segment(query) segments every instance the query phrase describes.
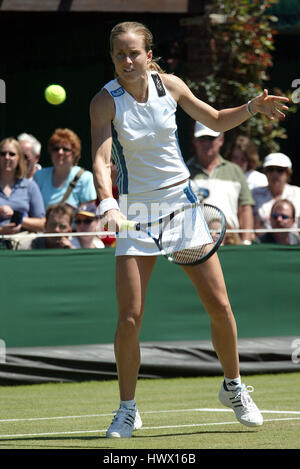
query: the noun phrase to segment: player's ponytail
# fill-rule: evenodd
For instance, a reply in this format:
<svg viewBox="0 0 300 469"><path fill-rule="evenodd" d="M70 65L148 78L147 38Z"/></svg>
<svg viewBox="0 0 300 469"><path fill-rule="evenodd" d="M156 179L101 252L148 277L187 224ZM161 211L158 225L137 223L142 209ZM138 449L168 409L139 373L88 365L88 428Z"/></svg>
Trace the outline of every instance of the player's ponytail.
<svg viewBox="0 0 300 469"><path fill-rule="evenodd" d="M151 71L155 71L159 73L165 73L163 69L162 69L156 61L160 59L153 59L149 62L148 66L148 70Z"/></svg>

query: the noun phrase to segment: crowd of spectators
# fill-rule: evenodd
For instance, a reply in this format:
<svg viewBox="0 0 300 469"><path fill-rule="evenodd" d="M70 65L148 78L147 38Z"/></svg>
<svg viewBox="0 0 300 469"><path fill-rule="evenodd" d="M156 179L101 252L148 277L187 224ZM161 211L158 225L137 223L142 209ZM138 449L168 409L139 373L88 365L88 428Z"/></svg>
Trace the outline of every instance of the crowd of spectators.
<svg viewBox="0 0 300 469"><path fill-rule="evenodd" d="M224 240L224 244L244 244L272 242L282 244L300 244L298 229L300 220L300 187L290 184L292 173L292 161L288 156L280 152L267 154L260 164L259 151L250 138L244 135L238 135L224 155L221 154L225 136L221 133L212 130L197 121L194 128L193 143L193 155L188 161L193 187L199 198L206 202L217 206L224 212L229 230Z"/></svg>
<svg viewBox="0 0 300 469"><path fill-rule="evenodd" d="M224 134L210 129L196 121L193 140L194 156L187 162L191 175L192 185L195 192L206 202L216 206L222 210L226 218L228 227L237 229L240 228L245 230L253 228L253 214L252 207L254 203L252 195L243 172L240 167L221 156L220 151L224 143ZM241 234L241 240L246 242L250 241L251 234L246 232Z"/></svg>
<svg viewBox="0 0 300 469"><path fill-rule="evenodd" d="M0 247L5 248L23 249L64 248L76 249L81 248L102 248L114 245L116 238L110 234L102 237L89 235L80 235L85 232L91 233L101 231L99 218L96 214L97 196L94 185L92 172L80 166L79 161L81 157L81 141L78 135L70 129L64 128L58 128L50 137L47 144L47 149L52 165L44 167L41 160L41 144L32 134L22 133L16 138L6 138L0 141ZM48 236L56 233L66 233L66 236ZM117 191L115 186L114 193L117 198Z"/></svg>
<svg viewBox="0 0 300 469"><path fill-rule="evenodd" d="M101 248L115 246L116 238L110 234L95 234L101 231L100 219L96 212L98 202L93 180L93 173L79 165L81 154L81 141L78 135L70 129L55 129L47 143L47 149L52 165L44 167L41 156L42 144L32 135L23 133L15 138L9 137L0 141L0 248L31 249L58 248L80 249ZM290 184L292 172L292 160L282 152L267 154L261 165L258 149L248 136L238 135L222 157L222 150L225 134L213 131L196 121L192 143L193 153L187 164L191 174L191 181L194 190L202 201L218 206L225 214L229 231L224 239L223 244L275 243L284 244L300 244L299 232L290 229L299 228L300 214L300 187ZM118 198L116 167L112 159L111 166L113 197ZM52 236L41 236L51 232Z"/></svg>

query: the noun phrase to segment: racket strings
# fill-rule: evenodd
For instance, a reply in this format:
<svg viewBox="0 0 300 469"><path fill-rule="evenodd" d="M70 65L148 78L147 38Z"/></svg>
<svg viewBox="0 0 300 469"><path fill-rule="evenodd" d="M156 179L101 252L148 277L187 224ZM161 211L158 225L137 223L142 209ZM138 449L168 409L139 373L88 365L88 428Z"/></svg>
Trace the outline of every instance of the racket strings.
<svg viewBox="0 0 300 469"><path fill-rule="evenodd" d="M205 258L211 252L215 245L220 244L220 237L223 237L222 230L224 230L224 222L222 213L216 207L210 206L197 206L186 209L175 215L172 219L165 222L161 236L161 247L164 255L171 261L179 264L188 265L199 263L200 260Z"/></svg>
<svg viewBox="0 0 300 469"><path fill-rule="evenodd" d="M174 261L180 264L187 265L191 265L198 262L200 258L201 259L204 258L206 255L210 250L209 245L200 245L193 248L186 248L172 253L170 260Z"/></svg>

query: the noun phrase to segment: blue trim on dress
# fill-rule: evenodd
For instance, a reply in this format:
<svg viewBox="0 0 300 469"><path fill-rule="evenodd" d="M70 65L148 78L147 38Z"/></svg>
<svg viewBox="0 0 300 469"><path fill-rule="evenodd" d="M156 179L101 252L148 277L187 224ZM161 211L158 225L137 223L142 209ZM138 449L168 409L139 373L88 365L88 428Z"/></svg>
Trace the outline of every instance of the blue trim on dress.
<svg viewBox="0 0 300 469"><path fill-rule="evenodd" d="M116 131L112 123L112 157L117 167L118 174L117 181L117 185L119 194L128 194L128 172L122 146L121 145L118 139Z"/></svg>

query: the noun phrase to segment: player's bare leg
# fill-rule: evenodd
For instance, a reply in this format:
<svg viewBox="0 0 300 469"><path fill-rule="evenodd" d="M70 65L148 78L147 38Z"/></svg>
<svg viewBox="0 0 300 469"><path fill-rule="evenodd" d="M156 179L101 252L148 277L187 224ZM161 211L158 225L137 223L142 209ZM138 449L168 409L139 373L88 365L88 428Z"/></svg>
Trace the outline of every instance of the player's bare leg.
<svg viewBox="0 0 300 469"><path fill-rule="evenodd" d="M235 319L232 312L220 263L216 253L203 263L195 266L184 266L183 268L190 278L196 289L205 309L210 317L212 341L215 351L222 366L225 376L233 378L239 376L239 361L237 343L237 331Z"/></svg>
<svg viewBox="0 0 300 469"><path fill-rule="evenodd" d="M137 378L140 364L140 357L139 334L142 323L145 301L147 287L156 261L156 256L118 256L116 259L116 284L119 315L115 339L115 352L119 383L120 395L121 400L130 400L134 398Z"/></svg>
<svg viewBox="0 0 300 469"><path fill-rule="evenodd" d="M115 353L118 376L120 395L120 406L111 424L106 433L107 438L130 438L134 430L141 428L142 422L135 401L135 393L136 385L140 363L140 355L139 334L142 323L147 286L157 258L153 256L118 256L116 264L116 284L119 315L115 339Z"/></svg>
<svg viewBox="0 0 300 469"><path fill-rule="evenodd" d="M237 339L237 331L236 324L229 301L222 270L216 253L204 263L191 267L184 267L184 269L191 279L197 291L210 318L212 339L213 345L223 369L224 375L224 379L219 394L219 399L225 406L229 407L234 411L239 422L247 426L260 426L263 422L263 418L258 408L252 399L249 393L253 391L253 387L249 387L242 383L239 373L239 363Z"/></svg>

